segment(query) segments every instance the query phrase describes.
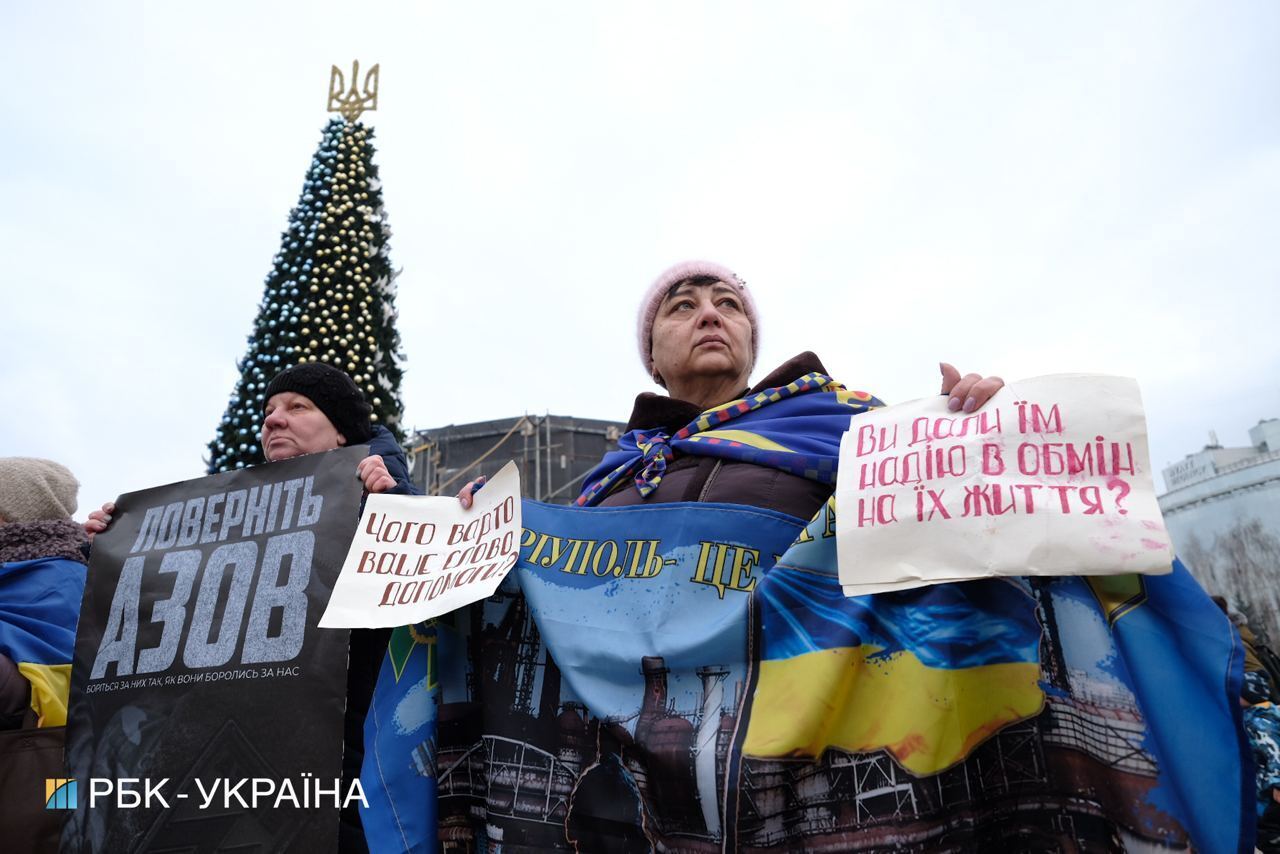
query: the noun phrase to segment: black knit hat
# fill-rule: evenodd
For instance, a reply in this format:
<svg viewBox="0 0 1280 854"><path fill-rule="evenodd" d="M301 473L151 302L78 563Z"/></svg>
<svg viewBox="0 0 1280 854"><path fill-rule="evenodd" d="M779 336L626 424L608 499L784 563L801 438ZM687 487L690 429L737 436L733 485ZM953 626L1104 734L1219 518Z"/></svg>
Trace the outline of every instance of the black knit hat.
<svg viewBox="0 0 1280 854"><path fill-rule="evenodd" d="M265 402L281 392L294 392L310 399L346 440L348 445L361 444L369 441L373 433L370 417L372 408L360 390L346 373L324 363L314 362L288 368L276 375L269 384L264 397Z"/></svg>

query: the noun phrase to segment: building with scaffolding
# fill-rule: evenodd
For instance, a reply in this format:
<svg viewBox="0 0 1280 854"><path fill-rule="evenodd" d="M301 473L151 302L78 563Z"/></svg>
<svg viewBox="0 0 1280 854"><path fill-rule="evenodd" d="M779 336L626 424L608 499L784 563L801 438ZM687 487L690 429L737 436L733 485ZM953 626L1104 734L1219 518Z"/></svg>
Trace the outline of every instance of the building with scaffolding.
<svg viewBox="0 0 1280 854"><path fill-rule="evenodd" d="M1252 629L1272 645L1280 643L1280 419L1266 419L1249 429L1250 446L1223 447L1212 432L1207 447L1162 470L1167 491L1157 499L1178 555L1210 594L1222 595L1245 615Z"/></svg>
<svg viewBox="0 0 1280 854"><path fill-rule="evenodd" d="M492 476L510 459L519 467L523 492L526 497L550 503L569 504L578 496L583 479L608 451L617 450L617 441L626 427L623 423L546 414L541 416L526 414L518 417L414 431L406 443L411 461L411 480L429 495L453 495L469 481L481 476Z"/></svg>

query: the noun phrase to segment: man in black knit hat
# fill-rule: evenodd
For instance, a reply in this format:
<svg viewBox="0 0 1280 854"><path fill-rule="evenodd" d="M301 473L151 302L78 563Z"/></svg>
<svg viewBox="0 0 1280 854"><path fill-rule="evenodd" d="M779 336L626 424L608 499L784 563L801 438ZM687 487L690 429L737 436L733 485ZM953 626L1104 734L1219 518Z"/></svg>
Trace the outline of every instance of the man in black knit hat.
<svg viewBox="0 0 1280 854"><path fill-rule="evenodd" d="M267 386L260 445L267 460L273 462L358 444L369 444L369 455L358 464L357 473L368 493L422 494L410 481L406 456L388 429L370 422L372 409L348 374L319 362L298 365L281 371ZM344 720L343 792L359 774L363 756L363 726L391 629L353 629L350 638L346 712ZM344 853L367 851L357 807L342 809L339 850ZM90 536L106 529L115 505L109 502L90 514L84 526Z"/></svg>

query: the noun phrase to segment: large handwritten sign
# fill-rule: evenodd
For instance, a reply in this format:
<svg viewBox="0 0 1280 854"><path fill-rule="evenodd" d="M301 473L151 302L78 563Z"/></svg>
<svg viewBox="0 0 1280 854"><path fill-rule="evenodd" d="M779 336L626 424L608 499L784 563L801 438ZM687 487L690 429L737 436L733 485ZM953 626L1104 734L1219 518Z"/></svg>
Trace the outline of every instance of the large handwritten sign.
<svg viewBox="0 0 1280 854"><path fill-rule="evenodd" d="M311 455L120 496L112 527L95 538L77 635L72 681L67 752L72 776L81 781L79 806L63 839L63 852L177 850L199 840L213 850L232 845L261 850L334 851L338 837L338 811L352 792L340 785L348 632L321 630L316 626L358 519L361 488L354 469L367 450L362 447Z"/></svg>
<svg viewBox="0 0 1280 854"><path fill-rule="evenodd" d="M1140 394L1133 379L1092 375L1055 375L1009 384L976 413L949 412L945 396L924 399L859 415L842 441L837 491L839 575L847 595L884 592L928 584L992 576L1098 575L1169 572L1173 553L1154 495Z"/></svg>
<svg viewBox="0 0 1280 854"><path fill-rule="evenodd" d="M321 627L393 627L422 622L491 595L519 558L521 513L519 473L513 462L506 464L473 498L472 508L463 509L455 497L370 495L331 600L320 623Z"/></svg>

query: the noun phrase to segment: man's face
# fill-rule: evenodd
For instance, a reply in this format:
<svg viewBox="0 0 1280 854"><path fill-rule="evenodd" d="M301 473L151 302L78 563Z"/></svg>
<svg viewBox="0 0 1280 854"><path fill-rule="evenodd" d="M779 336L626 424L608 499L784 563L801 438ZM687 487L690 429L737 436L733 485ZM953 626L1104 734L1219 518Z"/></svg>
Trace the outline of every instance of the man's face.
<svg viewBox="0 0 1280 854"><path fill-rule="evenodd" d="M332 450L347 444L345 438L336 429L325 414L306 396L293 392L285 391L272 396L267 402L261 436L261 445L268 461L280 461L307 454Z"/></svg>

